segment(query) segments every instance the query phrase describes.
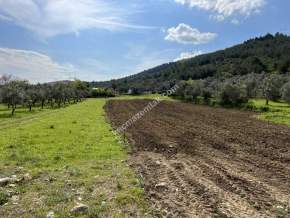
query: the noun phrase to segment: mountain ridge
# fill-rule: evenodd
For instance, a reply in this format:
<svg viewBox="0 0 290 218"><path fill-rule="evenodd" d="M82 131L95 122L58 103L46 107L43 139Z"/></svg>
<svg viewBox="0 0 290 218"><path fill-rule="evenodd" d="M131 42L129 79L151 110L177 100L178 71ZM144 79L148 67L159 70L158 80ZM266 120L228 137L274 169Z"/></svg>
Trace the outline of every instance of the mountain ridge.
<svg viewBox="0 0 290 218"><path fill-rule="evenodd" d="M102 82L93 82L92 85L116 89L122 93L126 93L129 89L133 89L137 92L144 92L148 91L159 92L168 89L178 81L191 79L195 80L204 79L210 77L229 77L237 75L243 75L251 73L272 72L285 73L289 71L290 63L290 36L279 33L274 34L276 35L269 34L259 37L252 38L234 46L206 54L202 54L189 59L185 59L175 62L166 63L130 76L114 80Z"/></svg>

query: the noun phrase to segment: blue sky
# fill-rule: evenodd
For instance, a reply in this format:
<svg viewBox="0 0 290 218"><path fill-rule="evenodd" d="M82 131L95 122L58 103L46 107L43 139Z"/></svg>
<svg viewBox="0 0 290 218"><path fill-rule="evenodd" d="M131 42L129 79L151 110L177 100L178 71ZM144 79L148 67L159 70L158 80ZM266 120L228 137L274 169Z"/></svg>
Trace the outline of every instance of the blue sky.
<svg viewBox="0 0 290 218"><path fill-rule="evenodd" d="M242 42L252 37L279 32L290 34L290 1L284 0L8 0L0 0L0 74L11 74L19 78L27 79L34 83L77 78L90 81L107 80L133 74L163 63L174 61L225 48Z"/></svg>

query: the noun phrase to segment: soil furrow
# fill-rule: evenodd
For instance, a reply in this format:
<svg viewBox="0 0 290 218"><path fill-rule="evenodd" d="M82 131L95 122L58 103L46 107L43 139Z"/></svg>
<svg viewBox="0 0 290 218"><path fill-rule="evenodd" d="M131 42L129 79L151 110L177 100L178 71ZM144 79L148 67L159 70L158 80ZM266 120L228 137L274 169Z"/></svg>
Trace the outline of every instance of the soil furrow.
<svg viewBox="0 0 290 218"><path fill-rule="evenodd" d="M171 102L162 102L132 126L126 130L133 148L129 162L134 169L144 177L144 186L146 194L152 205L156 209L165 217L290 217L290 165L290 127L286 126L273 124L255 119L253 113L181 103ZM150 100L109 101L105 107L107 114L115 127L120 126L148 104Z"/></svg>

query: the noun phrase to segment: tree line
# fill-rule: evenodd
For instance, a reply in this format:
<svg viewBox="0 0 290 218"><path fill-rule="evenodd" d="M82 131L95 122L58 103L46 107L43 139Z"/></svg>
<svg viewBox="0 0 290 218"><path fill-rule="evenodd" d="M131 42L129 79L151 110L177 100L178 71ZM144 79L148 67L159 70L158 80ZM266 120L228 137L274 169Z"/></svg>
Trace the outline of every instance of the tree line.
<svg viewBox="0 0 290 218"><path fill-rule="evenodd" d="M246 75L252 72L258 74L262 72L275 72L280 74L284 74L290 71L290 37L280 33L274 34L276 35L268 34L262 37L258 37L248 40L241 44L222 50L197 56L193 58L164 64L154 68L145 71L138 74L115 80L104 82L93 82L93 85L105 87L109 88L115 86L120 93L127 93L129 89L133 89L140 93L148 91L157 92L163 92L171 87L179 81L181 81L205 79L209 77L221 77L225 78L230 76L233 77L238 75L241 76Z"/></svg>
<svg viewBox="0 0 290 218"><path fill-rule="evenodd" d="M17 107L19 106L28 108L29 111L31 111L33 107L39 107L44 108L45 106L53 108L56 107L61 107L67 104L76 103L89 96L89 90L85 83L78 80L71 82L58 82L42 84L31 84L27 81L14 79L11 77L13 76L5 75L0 77L0 103L7 105L8 109L11 109L11 114L14 115Z"/></svg>
<svg viewBox="0 0 290 218"><path fill-rule="evenodd" d="M276 101L283 100L290 103L290 75L272 74L265 74L267 73L258 74L252 73L244 76L236 76L228 78L209 78L201 80L195 80L179 81L179 88L174 95L177 97L187 101L191 101L197 103L215 104L217 103L224 106L233 106L238 107L247 103L252 98L265 98L265 104L268 106L269 100Z"/></svg>

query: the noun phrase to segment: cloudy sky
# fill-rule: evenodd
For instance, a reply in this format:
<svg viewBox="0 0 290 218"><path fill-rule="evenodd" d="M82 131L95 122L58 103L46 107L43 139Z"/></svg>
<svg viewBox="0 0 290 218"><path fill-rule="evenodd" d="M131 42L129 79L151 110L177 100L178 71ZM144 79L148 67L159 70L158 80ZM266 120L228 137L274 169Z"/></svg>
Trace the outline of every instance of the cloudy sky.
<svg viewBox="0 0 290 218"><path fill-rule="evenodd" d="M0 0L0 74L9 74L35 82L42 82L77 78L90 81L106 80L136 73L163 63L180 60L231 46L253 37L271 33L280 32L290 34L289 13L290 1L286 0L8 0Z"/></svg>

